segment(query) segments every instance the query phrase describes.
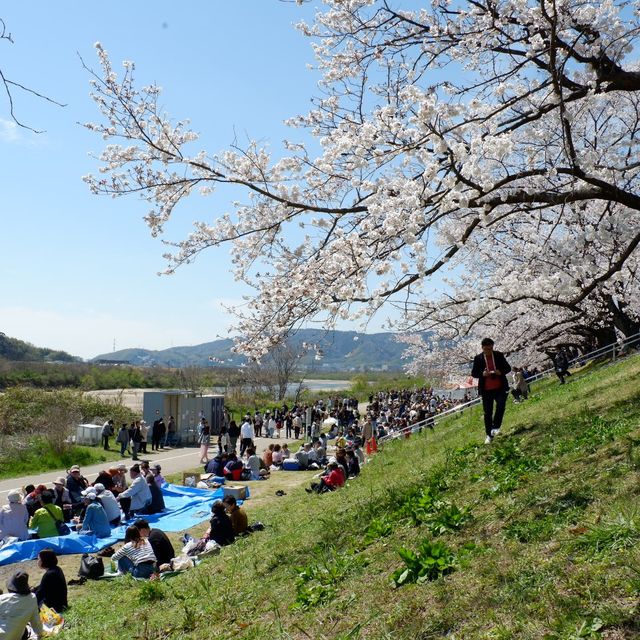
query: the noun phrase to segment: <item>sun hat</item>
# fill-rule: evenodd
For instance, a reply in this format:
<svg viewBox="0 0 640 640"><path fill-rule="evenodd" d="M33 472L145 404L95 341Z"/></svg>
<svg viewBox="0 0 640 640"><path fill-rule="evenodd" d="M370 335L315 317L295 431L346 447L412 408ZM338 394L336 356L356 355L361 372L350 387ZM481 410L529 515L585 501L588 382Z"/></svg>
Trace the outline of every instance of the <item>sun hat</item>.
<svg viewBox="0 0 640 640"><path fill-rule="evenodd" d="M15 489L10 491L7 495L7 498L9 503L20 503L22 500L22 494L20 490L19 489Z"/></svg>
<svg viewBox="0 0 640 640"><path fill-rule="evenodd" d="M82 491L82 496L83 495L85 499L92 501L96 500L97 496L96 492L92 490L84 490L86 491Z"/></svg>
<svg viewBox="0 0 640 640"><path fill-rule="evenodd" d="M93 487L93 488L97 494L101 493L105 491L105 486L101 483L96 483Z"/></svg>
<svg viewBox="0 0 640 640"><path fill-rule="evenodd" d="M53 484L58 484L63 486L64 488L66 485L66 480L64 477L60 477L55 480L54 480Z"/></svg>
<svg viewBox="0 0 640 640"><path fill-rule="evenodd" d="M9 591L20 595L30 595L31 591L29 585L29 577L27 573L23 571L18 571L7 581L7 587Z"/></svg>
<svg viewBox="0 0 640 640"><path fill-rule="evenodd" d="M78 465L74 465L70 467L69 472L73 472L78 471L78 472L80 471L80 467Z"/></svg>

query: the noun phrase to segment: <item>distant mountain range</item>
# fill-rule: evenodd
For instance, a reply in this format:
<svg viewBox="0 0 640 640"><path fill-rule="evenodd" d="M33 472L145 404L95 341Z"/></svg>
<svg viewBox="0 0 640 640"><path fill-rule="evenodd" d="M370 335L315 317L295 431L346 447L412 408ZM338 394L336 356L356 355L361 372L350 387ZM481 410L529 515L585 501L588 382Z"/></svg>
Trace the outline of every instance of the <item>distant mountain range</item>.
<svg viewBox="0 0 640 640"><path fill-rule="evenodd" d="M37 347L31 344L18 339L9 337L0 331L0 359L3 359L16 362L78 362L80 359L63 351L46 348Z"/></svg>
<svg viewBox="0 0 640 640"><path fill-rule="evenodd" d="M303 329L290 339L290 344L296 349L302 349L303 344L307 344L307 354L301 361L301 366L316 371L371 371L400 370L406 362L401 357L406 345L397 342L393 333L364 334L352 331L333 331L329 332L313 329ZM91 361L105 363L113 361L139 366L154 366L181 367L189 366L214 367L237 367L245 362L245 358L232 352L233 343L232 339L220 339L215 341L193 346L174 347L157 351L138 348L121 350L97 356Z"/></svg>

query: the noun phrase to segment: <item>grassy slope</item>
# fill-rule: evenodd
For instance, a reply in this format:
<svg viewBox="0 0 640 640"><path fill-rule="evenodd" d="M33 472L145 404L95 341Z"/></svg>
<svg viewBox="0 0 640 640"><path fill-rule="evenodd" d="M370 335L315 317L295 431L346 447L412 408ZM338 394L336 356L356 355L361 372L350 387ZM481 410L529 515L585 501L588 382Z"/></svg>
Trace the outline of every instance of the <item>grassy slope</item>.
<svg viewBox="0 0 640 640"><path fill-rule="evenodd" d="M309 496L299 487L284 498L261 502L249 515L268 524L267 530L241 541L184 575L162 583L140 584L124 578L118 586L100 583L73 592L65 637L102 638L122 634L143 639L180 638L431 638L634 638L640 635L638 600L640 589L640 515L636 508L640 475L640 357L578 377L562 388L555 382L543 382L526 404L508 407L505 436L489 447L482 446L481 418L476 410L448 423L436 431L391 444L364 469L362 477L334 495ZM433 538L426 524L416 525L404 513L416 504L416 491L424 487L471 513L471 519L459 529L437 537L458 555L455 570L442 579L393 589L390 575L403 564L397 552L400 547L415 549L423 538Z"/></svg>

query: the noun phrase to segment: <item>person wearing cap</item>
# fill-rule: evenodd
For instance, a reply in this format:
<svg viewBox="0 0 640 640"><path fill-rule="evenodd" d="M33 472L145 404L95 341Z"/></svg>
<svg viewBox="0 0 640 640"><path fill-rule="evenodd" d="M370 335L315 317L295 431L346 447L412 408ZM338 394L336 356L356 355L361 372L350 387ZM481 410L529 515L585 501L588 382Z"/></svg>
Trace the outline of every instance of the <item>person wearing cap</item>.
<svg viewBox="0 0 640 640"><path fill-rule="evenodd" d="M110 526L114 527L119 526L121 519L121 510L114 494L101 483L95 483L93 487L96 493L98 502L101 504L107 516Z"/></svg>
<svg viewBox="0 0 640 640"><path fill-rule="evenodd" d="M10 490L7 496L8 504L0 507L0 543L4 538L14 537L21 541L27 540L29 536L28 529L29 514L27 508L22 502L22 495L19 489Z"/></svg>
<svg viewBox="0 0 640 640"><path fill-rule="evenodd" d="M66 487L69 492L74 512L77 513L81 511L83 507L83 498L82 493L89 485L88 481L81 473L79 465L74 465L68 470L68 474L66 480Z"/></svg>
<svg viewBox="0 0 640 640"><path fill-rule="evenodd" d="M53 504L53 495L52 491L46 490L41 493L40 498L41 508L37 509L31 518L29 524L30 529L36 530L36 538L42 538L55 537L59 535L57 530L56 521L64 521L63 512L61 508Z"/></svg>
<svg viewBox="0 0 640 640"><path fill-rule="evenodd" d="M0 595L0 639L5 640L21 640L29 623L38 638L42 637L43 631L43 626L40 618L37 597L31 592L28 574L22 571L18 571L7 582L8 593Z"/></svg>
<svg viewBox="0 0 640 640"><path fill-rule="evenodd" d="M54 481L53 486L54 504L61 508L63 512L65 522L69 522L72 516L72 503L69 492L65 487L66 481L64 477L59 477Z"/></svg>
<svg viewBox="0 0 640 640"><path fill-rule="evenodd" d="M142 475L139 465L133 465L129 471L132 482L129 488L120 494L118 499L127 520L136 510L143 510L151 501L151 493L145 479Z"/></svg>
<svg viewBox="0 0 640 640"><path fill-rule="evenodd" d="M161 488L165 482L165 480L161 473L161 464L156 464L151 467L151 472L154 478L155 483L157 484L158 488Z"/></svg>
<svg viewBox="0 0 640 640"><path fill-rule="evenodd" d="M79 535L94 535L98 538L104 538L109 537L111 533L111 529L107 515L100 502L97 501L97 495L93 487L83 491L83 497L86 508L84 519L81 524L77 525Z"/></svg>

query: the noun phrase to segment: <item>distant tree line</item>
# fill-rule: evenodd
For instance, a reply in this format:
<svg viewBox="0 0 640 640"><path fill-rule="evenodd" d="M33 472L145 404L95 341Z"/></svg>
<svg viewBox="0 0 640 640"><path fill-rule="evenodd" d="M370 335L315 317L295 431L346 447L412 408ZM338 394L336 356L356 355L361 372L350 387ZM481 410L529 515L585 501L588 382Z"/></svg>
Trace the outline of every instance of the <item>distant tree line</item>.
<svg viewBox="0 0 640 640"><path fill-rule="evenodd" d="M152 367L147 368L130 366L97 366L93 364L76 362L62 363L32 362L18 362L0 359L0 389L22 386L44 389L72 388L85 390L125 388L194 388L194 378L197 378L197 388L225 385L230 373L226 369L212 370L190 367L175 369Z"/></svg>

